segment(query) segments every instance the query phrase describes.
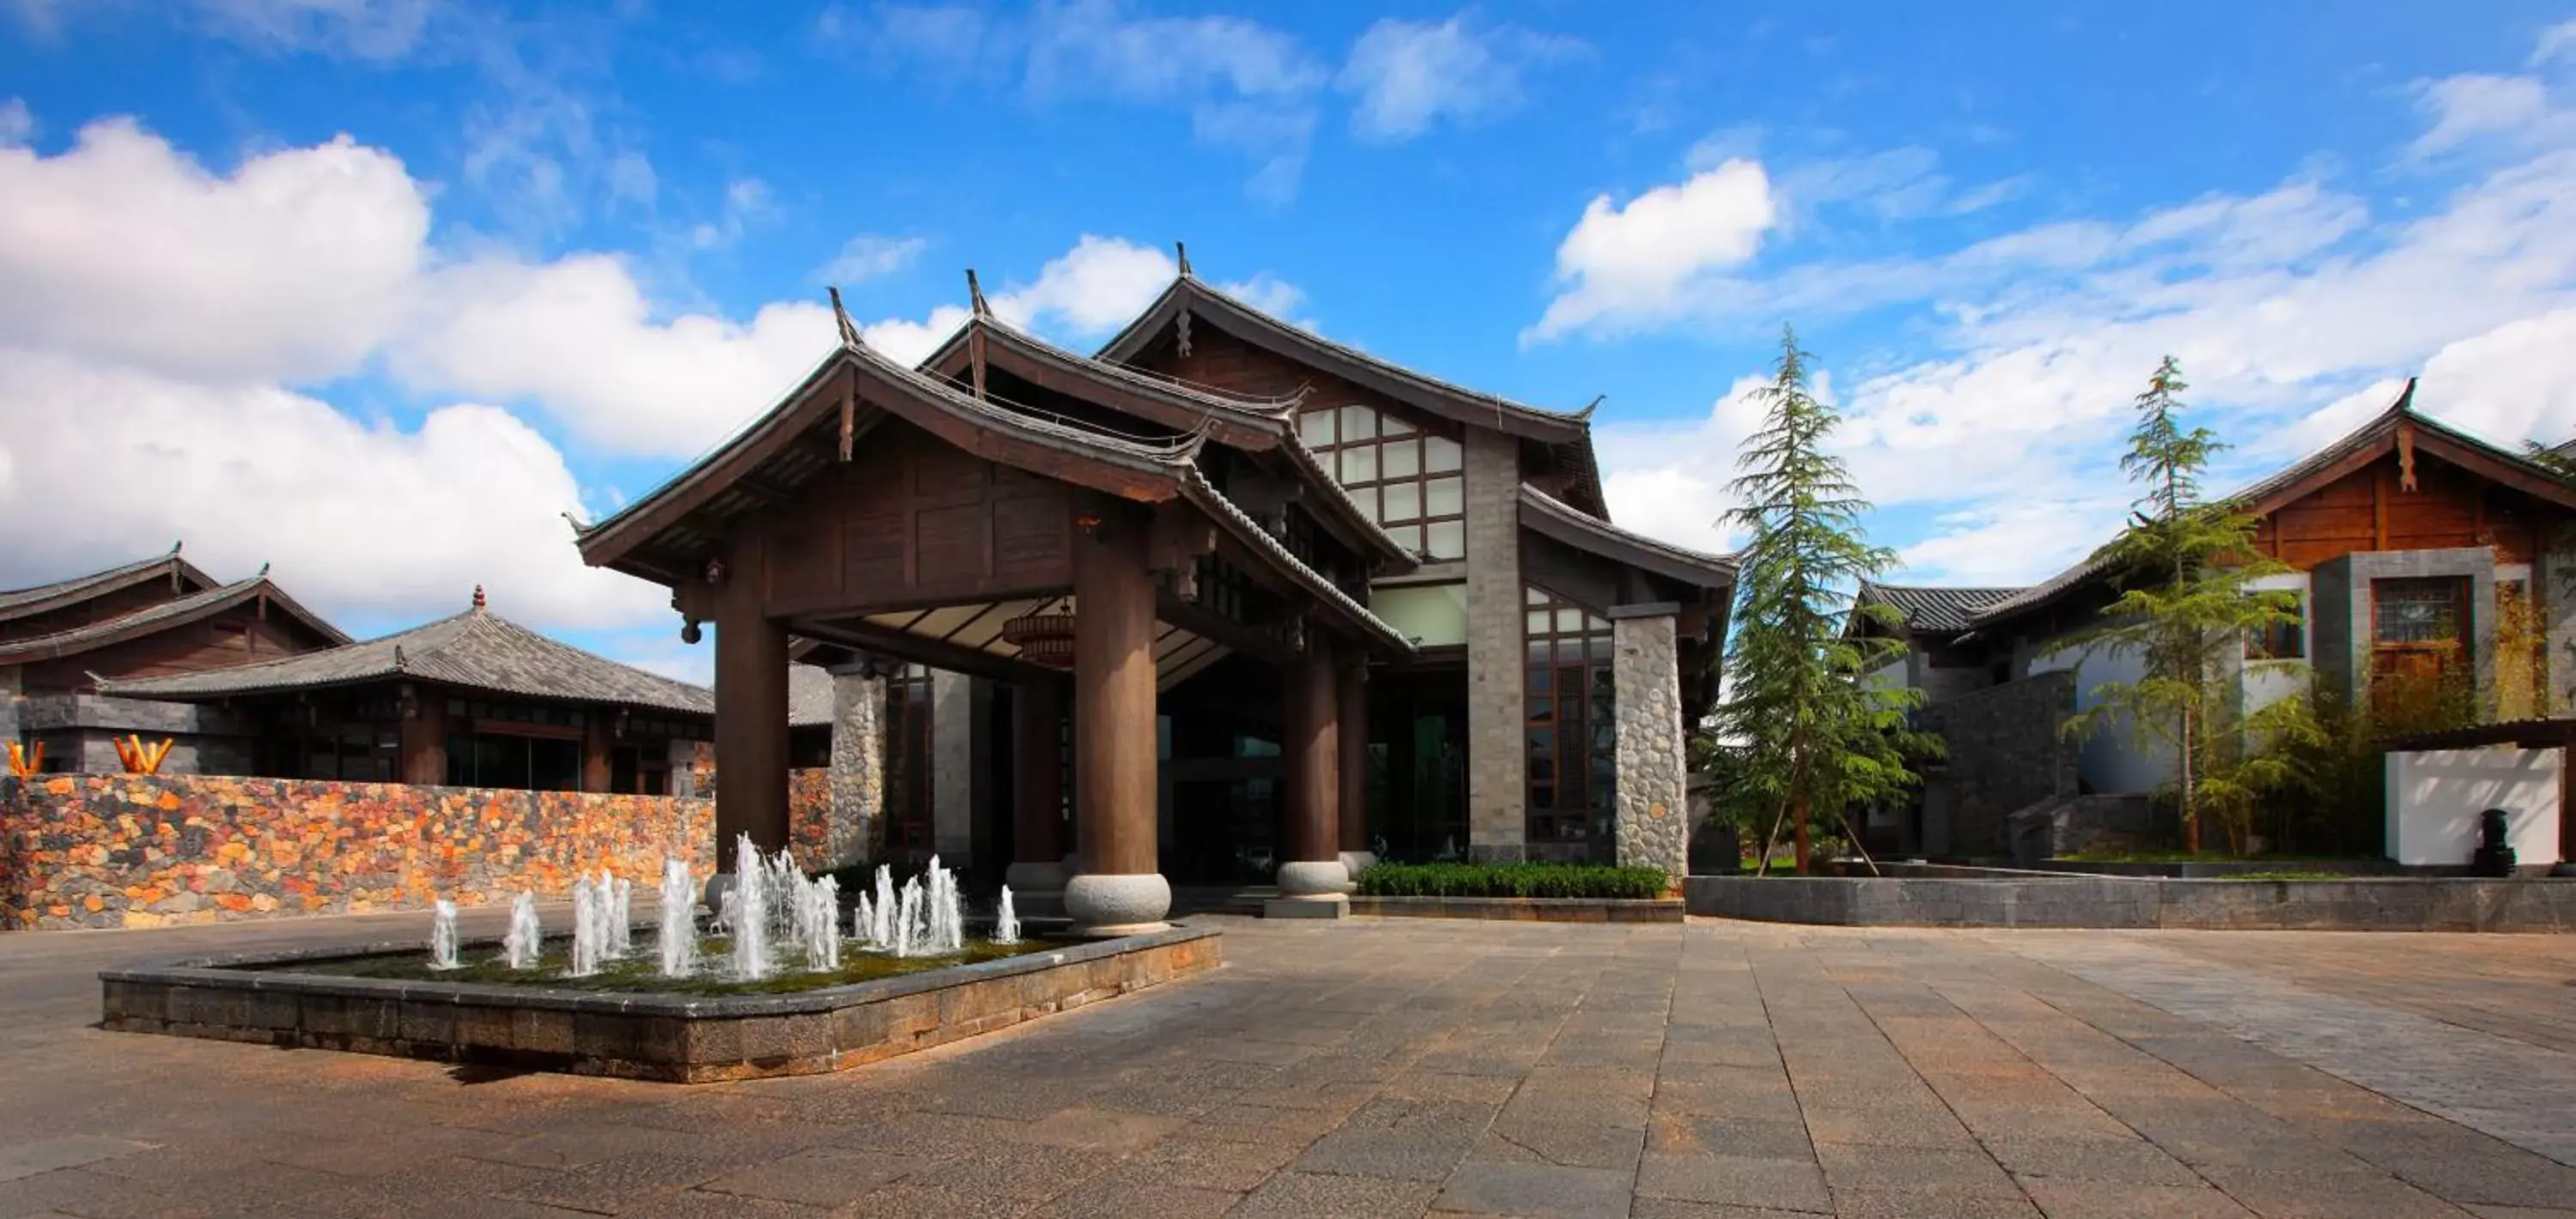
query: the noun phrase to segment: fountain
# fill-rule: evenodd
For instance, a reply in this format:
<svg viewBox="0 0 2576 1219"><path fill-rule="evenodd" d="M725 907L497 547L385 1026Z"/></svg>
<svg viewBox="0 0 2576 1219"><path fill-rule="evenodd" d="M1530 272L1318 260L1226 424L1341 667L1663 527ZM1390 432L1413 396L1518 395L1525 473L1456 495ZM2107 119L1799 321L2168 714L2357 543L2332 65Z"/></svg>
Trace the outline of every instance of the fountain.
<svg viewBox="0 0 2576 1219"><path fill-rule="evenodd" d="M745 832L738 837L735 860L737 882L727 895L733 907L728 923L732 940L733 976L739 981L755 981L768 977L770 966L768 951L770 909L766 885L768 868L749 834Z"/></svg>
<svg viewBox="0 0 2576 1219"><path fill-rule="evenodd" d="M809 971L837 971L841 965L837 879L826 876L802 883L799 904L804 931L803 942L806 965Z"/></svg>
<svg viewBox="0 0 2576 1219"><path fill-rule="evenodd" d="M694 880L686 863L678 858L667 858L660 888L660 922L658 936L661 975L668 978L688 977L696 971L698 960L698 932L696 924L697 892Z"/></svg>
<svg viewBox="0 0 2576 1219"><path fill-rule="evenodd" d="M626 957L633 951L632 918L633 882L621 877L614 877L603 867L601 881L607 892L606 928L607 932L606 956L613 959Z"/></svg>
<svg viewBox="0 0 2576 1219"><path fill-rule="evenodd" d="M1001 886L996 920L990 938L996 944L1015 944L1019 942L1019 925L1009 887Z"/></svg>
<svg viewBox="0 0 2576 1219"><path fill-rule="evenodd" d="M852 921L852 935L862 949L879 949L883 947L874 938L874 913L869 896L863 891L855 899Z"/></svg>
<svg viewBox="0 0 2576 1219"><path fill-rule="evenodd" d="M514 900L507 932L504 939L505 963L513 970L527 970L535 967L542 948L542 930L535 907L535 897L532 891L522 891Z"/></svg>
<svg viewBox="0 0 2576 1219"><path fill-rule="evenodd" d="M586 977L597 974L611 935L607 925L610 899L599 883L587 876L579 876L573 888L573 931L569 977Z"/></svg>
<svg viewBox="0 0 2576 1219"><path fill-rule="evenodd" d="M434 904L433 923L430 945L431 968L438 970L452 970L460 967L457 922L457 907L450 899L437 899Z"/></svg>
<svg viewBox="0 0 2576 1219"><path fill-rule="evenodd" d="M880 951L890 951L894 940L893 923L896 912L897 899L890 868L880 863L875 872L874 883L873 919L869 939Z"/></svg>

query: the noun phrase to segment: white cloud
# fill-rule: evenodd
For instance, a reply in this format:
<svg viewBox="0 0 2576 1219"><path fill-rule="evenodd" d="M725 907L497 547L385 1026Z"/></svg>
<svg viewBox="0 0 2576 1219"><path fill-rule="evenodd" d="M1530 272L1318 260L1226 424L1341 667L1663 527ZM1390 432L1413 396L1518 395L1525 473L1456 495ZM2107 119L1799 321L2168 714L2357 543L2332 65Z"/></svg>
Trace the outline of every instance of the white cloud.
<svg viewBox="0 0 2576 1219"><path fill-rule="evenodd" d="M2447 167L2466 174L2457 188L2402 217L2381 217L2322 166L2302 167L2269 192L2210 195L2129 218L2056 220L1929 256L1869 261L1818 260L1706 275L1682 288L1662 313L1604 320L1745 332L1758 323L1908 307L1906 334L1931 337L1933 350L1853 383L1837 445L1869 497L1889 509L1913 575L1967 582L2040 578L2079 556L2114 530L2131 495L2115 464L2135 394L2161 355L2178 356L2192 382L2193 415L2238 446L2210 475L2219 492L2276 469L2387 407L2407 373L2422 372L2417 406L2507 446L2576 435L2576 129L2461 142ZM1693 520L1723 506L1701 473L1725 455L1718 441L1659 435L1652 444L1604 450L1609 485L1659 488L1638 512ZM2551 85L2546 113L2569 110L2561 85ZM1766 260L1797 249L1784 235ZM2427 112L2427 128L2438 129L2450 113Z"/></svg>
<svg viewBox="0 0 2576 1219"><path fill-rule="evenodd" d="M766 304L746 323L700 313L660 320L625 265L609 255L583 254L537 265L504 258L471 262L439 271L423 285L421 320L390 347L391 369L409 385L504 399L533 399L583 439L611 451L670 457L692 456L776 399L836 342L829 308L818 301Z"/></svg>
<svg viewBox="0 0 2576 1219"><path fill-rule="evenodd" d="M730 246L739 241L749 223L770 213L772 209L770 190L765 182L757 178L743 178L728 182L719 219L698 224L691 230L690 244L700 250L718 249Z"/></svg>
<svg viewBox="0 0 2576 1219"><path fill-rule="evenodd" d="M910 265L927 246L926 240L918 237L898 238L862 233L848 240L837 255L815 273L815 278L822 282L845 285L859 283L896 273Z"/></svg>
<svg viewBox="0 0 2576 1219"><path fill-rule="evenodd" d="M560 512L581 510L576 483L553 446L505 410L462 404L433 411L415 431L363 424L310 397L266 386L210 387L65 358L0 352L0 519L45 525L19 531L0 557L0 585L17 585L155 552L185 538L189 556L222 578L240 578L270 561L279 583L326 615L430 616L463 609L474 584L485 584L497 606L521 621L555 628L607 626L654 621L668 596L643 582L581 565Z"/></svg>
<svg viewBox="0 0 2576 1219"><path fill-rule="evenodd" d="M1779 215L1767 174L1757 161L1730 160L1677 184L1658 187L1620 206L1606 194L1595 197L1557 251L1556 277L1563 288L1525 337L1547 339L1584 327L1632 325L1668 315L1685 304L1686 289L1705 272L1750 260Z"/></svg>
<svg viewBox="0 0 2576 1219"><path fill-rule="evenodd" d="M2535 66L2559 60L2576 61L2576 18L2559 23L2545 30L2537 41L2531 60Z"/></svg>
<svg viewBox="0 0 2576 1219"><path fill-rule="evenodd" d="M0 103L0 147L20 145L30 141L37 132L38 126L30 109L21 98L12 97Z"/></svg>
<svg viewBox="0 0 2576 1219"><path fill-rule="evenodd" d="M2477 137L2501 133L2524 133L2549 121L2550 107L2547 88L2533 77L2471 74L2418 83L2420 104L2435 118L2435 124L2415 141L2412 149L2419 155L2447 151Z"/></svg>
<svg viewBox="0 0 2576 1219"><path fill-rule="evenodd" d="M327 377L349 369L392 327L422 260L430 213L422 191L393 156L343 139L255 156L226 176L211 174L128 120L111 119L84 128L72 150L47 158L25 147L0 147L0 283L0 346L79 352L181 376L240 382Z"/></svg>
<svg viewBox="0 0 2576 1219"><path fill-rule="evenodd" d="M1164 250L1085 233L1068 253L1046 263L1036 281L988 295L996 316L1017 327L1043 329L1058 326L1080 335L1099 335L1130 321L1166 287L1177 272L1176 264Z"/></svg>
<svg viewBox="0 0 2576 1219"><path fill-rule="evenodd" d="M407 55L419 45L435 9L429 0L194 0L214 32L254 47L275 51L315 51L370 60L393 60Z"/></svg>
<svg viewBox="0 0 2576 1219"><path fill-rule="evenodd" d="M1419 135L1443 118L1462 123L1518 106L1522 100L1522 73L1531 66L1581 52L1584 44L1572 39L1538 34L1512 26L1489 30L1476 27L1464 12L1438 23L1381 18L1358 38L1338 79L1339 88L1358 97L1352 124L1363 139L1396 143Z"/></svg>
<svg viewBox="0 0 2576 1219"><path fill-rule="evenodd" d="M1028 62L1028 87L1036 96L1109 94L1139 100L1192 99L1222 92L1244 97L1280 97L1305 95L1323 82L1324 74L1293 36L1244 18L1228 16L1127 18L1113 0L1074 0L1039 5Z"/></svg>

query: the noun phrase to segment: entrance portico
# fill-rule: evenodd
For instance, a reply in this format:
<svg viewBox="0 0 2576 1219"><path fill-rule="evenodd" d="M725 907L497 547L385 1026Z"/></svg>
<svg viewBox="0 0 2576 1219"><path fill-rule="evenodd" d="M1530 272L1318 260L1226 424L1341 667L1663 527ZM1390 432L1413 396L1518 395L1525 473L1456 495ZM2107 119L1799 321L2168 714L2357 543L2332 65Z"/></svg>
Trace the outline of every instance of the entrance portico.
<svg viewBox="0 0 2576 1219"><path fill-rule="evenodd" d="M925 664L1007 684L1015 720L1010 783L1013 881L1061 886L1064 911L1086 928L1129 929L1161 922L1171 901L1160 863L1160 694L1232 657L1279 671L1294 746L1284 888L1325 896L1346 889L1339 711L1366 658L1408 659L1412 644L1361 604L1369 575L1406 561L1365 518L1331 507L1341 496L1296 443L1285 406L1215 398L1075 360L1056 368L1032 341L977 318L991 359L964 385L896 365L851 338L778 407L724 449L581 538L586 559L669 585L688 637L715 626L720 867L729 869L736 834L771 850L787 841L787 639L790 634L862 655ZM1070 842L1059 810L1072 791Z"/></svg>

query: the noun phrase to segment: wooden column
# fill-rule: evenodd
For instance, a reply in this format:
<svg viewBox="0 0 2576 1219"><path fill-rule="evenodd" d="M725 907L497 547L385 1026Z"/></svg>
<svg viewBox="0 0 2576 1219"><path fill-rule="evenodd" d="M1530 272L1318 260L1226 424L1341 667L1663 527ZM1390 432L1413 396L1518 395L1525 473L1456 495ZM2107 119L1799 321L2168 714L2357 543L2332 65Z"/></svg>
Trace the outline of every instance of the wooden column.
<svg viewBox="0 0 2576 1219"><path fill-rule="evenodd" d="M427 786L444 785L447 781L447 701L442 692L434 688L416 687L405 692L406 712L400 726L399 769L401 781L406 784Z"/></svg>
<svg viewBox="0 0 2576 1219"><path fill-rule="evenodd" d="M1076 539L1072 573L1076 598L1073 685L1076 764L1075 806L1086 873L1119 876L1157 874L1156 809L1157 752L1155 671L1151 650L1155 624L1154 589L1146 563L1146 527L1139 515L1102 512L1089 534Z"/></svg>
<svg viewBox="0 0 2576 1219"><path fill-rule="evenodd" d="M1310 630L1305 648L1284 670L1283 740L1284 812L1277 883L1283 896L1338 893L1347 885L1348 875L1339 862L1340 743L1338 682L1331 644L1323 633Z"/></svg>
<svg viewBox="0 0 2576 1219"><path fill-rule="evenodd" d="M581 783L580 790L593 793L602 793L610 791L613 776L612 753L614 746L612 735L612 720L616 713L614 707L594 706L584 712Z"/></svg>
<svg viewBox="0 0 2576 1219"><path fill-rule="evenodd" d="M765 617L759 568L755 551L748 556L738 553L715 591L715 715L717 871L733 872L736 837L747 832L763 851L783 850L788 840L788 680L787 635L782 625Z"/></svg>
<svg viewBox="0 0 2576 1219"><path fill-rule="evenodd" d="M1338 722L1339 741L1337 755L1339 770L1338 849L1345 856L1370 852L1366 813L1367 764L1368 760L1367 665L1365 656L1354 649L1337 668Z"/></svg>
<svg viewBox="0 0 2576 1219"><path fill-rule="evenodd" d="M1055 682L1035 681L1016 687L1013 693L1013 863L1054 868L1067 852L1062 840L1063 774L1062 760L1063 692Z"/></svg>

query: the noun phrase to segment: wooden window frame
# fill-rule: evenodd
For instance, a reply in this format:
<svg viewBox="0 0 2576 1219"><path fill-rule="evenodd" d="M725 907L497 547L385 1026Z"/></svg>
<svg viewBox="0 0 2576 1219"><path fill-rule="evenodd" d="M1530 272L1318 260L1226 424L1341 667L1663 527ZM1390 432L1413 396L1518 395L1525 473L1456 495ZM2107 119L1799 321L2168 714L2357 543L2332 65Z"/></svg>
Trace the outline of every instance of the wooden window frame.
<svg viewBox="0 0 2576 1219"><path fill-rule="evenodd" d="M1461 429L1444 421L1432 421L1369 404L1347 403L1310 408L1298 416L1299 435L1324 467L1358 503L1362 512L1405 547L1438 562L1460 561L1465 557L1464 437ZM1408 489L1414 500L1413 515L1389 522L1384 505L1389 488ZM1388 475L1390 445L1410 445L1414 454L1411 474ZM1435 483L1457 487L1456 511L1433 513L1430 490ZM1370 452L1368 477L1344 477L1345 455L1362 450ZM1435 439L1456 449L1456 465L1433 471L1431 453ZM1455 546L1434 550L1430 542L1437 526L1445 537L1454 534ZM1370 436L1355 438L1354 422L1365 418Z"/></svg>
<svg viewBox="0 0 2576 1219"><path fill-rule="evenodd" d="M1610 678L1613 666L1612 625L1600 611L1536 585L1525 588L1523 661L1526 840L1533 844L1580 844L1607 849L1616 808L1616 689ZM1610 765L1607 784L1595 792L1594 766L1606 757ZM1547 760L1550 772L1544 779L1528 761ZM1606 749L1593 739L1605 727L1611 736ZM1547 664L1539 665L1534 654L1541 645L1548 649ZM1576 801L1563 800L1571 774ZM1566 629L1566 614L1576 615L1574 629ZM1546 745L1540 744L1540 732L1548 733Z"/></svg>

